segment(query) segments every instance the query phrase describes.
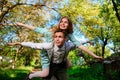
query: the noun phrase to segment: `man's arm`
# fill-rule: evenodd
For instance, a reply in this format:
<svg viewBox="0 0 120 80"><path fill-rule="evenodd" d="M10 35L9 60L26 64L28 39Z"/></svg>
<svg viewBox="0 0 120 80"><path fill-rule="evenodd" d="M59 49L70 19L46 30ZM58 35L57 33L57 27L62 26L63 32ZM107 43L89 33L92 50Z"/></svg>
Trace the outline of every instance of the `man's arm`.
<svg viewBox="0 0 120 80"><path fill-rule="evenodd" d="M88 49L83 45L79 45L79 47L77 44L77 46L79 49L84 51L91 56L97 59L104 59L100 56L98 56ZM71 47L71 49L75 49L75 45L72 44L74 43L69 42L69 47ZM67 43L68 45L68 42Z"/></svg>
<svg viewBox="0 0 120 80"><path fill-rule="evenodd" d="M21 45L21 43L19 42L11 42L13 43L8 43L8 45L12 46L17 45Z"/></svg>
<svg viewBox="0 0 120 80"><path fill-rule="evenodd" d="M7 43L12 46L16 45L20 45L33 48L36 49L47 49L51 48L52 44L53 43L39 43L27 42L20 42L22 43L18 42L14 42L16 43Z"/></svg>
<svg viewBox="0 0 120 80"><path fill-rule="evenodd" d="M100 56L98 56L91 51L86 48L85 46L81 45L79 46L78 47L78 48L84 51L90 55L97 59L104 59Z"/></svg>

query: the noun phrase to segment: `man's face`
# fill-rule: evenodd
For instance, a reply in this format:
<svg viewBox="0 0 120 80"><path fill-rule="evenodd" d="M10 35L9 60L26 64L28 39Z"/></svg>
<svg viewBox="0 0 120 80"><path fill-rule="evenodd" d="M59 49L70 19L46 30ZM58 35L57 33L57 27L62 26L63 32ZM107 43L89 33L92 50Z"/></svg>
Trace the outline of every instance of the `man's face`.
<svg viewBox="0 0 120 80"><path fill-rule="evenodd" d="M66 39L64 35L64 33L60 32L56 32L54 35L54 40L57 46L59 47L63 46L64 43Z"/></svg>

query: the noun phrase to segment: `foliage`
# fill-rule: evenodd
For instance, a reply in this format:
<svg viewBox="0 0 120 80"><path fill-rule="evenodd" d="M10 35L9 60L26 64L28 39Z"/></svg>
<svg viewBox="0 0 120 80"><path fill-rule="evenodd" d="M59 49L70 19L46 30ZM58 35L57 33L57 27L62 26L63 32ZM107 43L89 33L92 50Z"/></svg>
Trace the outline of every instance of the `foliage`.
<svg viewBox="0 0 120 80"><path fill-rule="evenodd" d="M113 72L110 73L113 79L115 80L119 80L118 77L120 73L120 69L118 70L117 70Z"/></svg>
<svg viewBox="0 0 120 80"><path fill-rule="evenodd" d="M36 59L35 60L35 56L38 60L38 55L40 55L35 53L39 53L31 49L20 47L22 46L9 47L5 45L8 42L23 41L27 41L42 42L42 41L41 37L44 35L39 34L35 34L37 33L25 29L15 25L15 22L20 22L25 23L30 25L39 26L45 27L46 22L52 20L50 19L57 17L53 14L51 13L56 12L57 12L57 6L61 5L63 3L59 2L62 0L46 0L40 1L42 0L35 1L17 0L0 0L0 45L3 45L1 46L4 50L1 52L5 54L0 54L1 55L8 56L12 56L12 57L16 63L17 67L19 65L33 65ZM16 50L13 50L14 49Z"/></svg>
<svg viewBox="0 0 120 80"><path fill-rule="evenodd" d="M39 59L39 51L36 51L32 49L21 47L22 46L9 47L6 45L4 45L8 42L21 41L27 41L42 42L42 41L41 37L45 37L43 35L39 34L33 32L15 25L14 22L19 22L28 23L26 24L42 27L40 26L45 27L45 24L52 19L59 19L60 16L69 16L74 24L74 26L80 29L89 39L94 41L95 45L92 47L87 45L91 51L92 51L98 55L101 55L105 57L110 56L110 52L108 48L106 47L109 43L113 43L114 45L111 49L116 53L118 53L119 49L119 44L120 40L119 39L120 35L120 30L119 26L120 26L115 10L112 4L112 1L108 0L104 0L104 2L101 2L101 0L95 2L91 0L71 0L66 3L68 4L64 4L65 0L36 0L38 1L31 0L34 2L29 2L25 0L0 0L0 45L3 50L0 54L1 55L10 57L14 59L16 63L16 66L21 65L34 65L36 59L40 60ZM73 52L71 52L69 56L75 66L80 60L80 58L74 54L74 50ZM117 8L119 13L120 9L119 2L120 1L116 0ZM89 60L93 59L87 55L84 56ZM51 25L56 23L55 22L51 24ZM57 14L57 13L61 15L57 15Z"/></svg>
<svg viewBox="0 0 120 80"><path fill-rule="evenodd" d="M2 59L0 59L0 68L11 68L13 60L9 57L4 56L0 56Z"/></svg>
<svg viewBox="0 0 120 80"><path fill-rule="evenodd" d="M81 65L85 64L85 61L82 55L81 57L79 54L83 55L85 54L80 53L79 50L75 49L77 50L70 51L72 52L69 52L68 58L71 62L73 67L74 66Z"/></svg>
<svg viewBox="0 0 120 80"><path fill-rule="evenodd" d="M120 23L120 1L118 0L112 0L112 3L114 7L114 11L116 12L116 16Z"/></svg>
<svg viewBox="0 0 120 80"><path fill-rule="evenodd" d="M86 65L78 66L74 66L71 68L69 68L67 72L69 76L69 80L107 80L106 76L103 74L103 66L101 64L97 63L96 63L92 66ZM34 68L32 67L22 67L24 66L14 69L5 69L1 68L0 71L1 80L12 80L10 79L14 80L18 80L25 79L26 76L29 72L30 71ZM115 71L117 72L113 72L111 73L114 80L119 80L119 71ZM32 80L40 80L39 78L35 78Z"/></svg>
<svg viewBox="0 0 120 80"><path fill-rule="evenodd" d="M71 68L73 69L68 70L68 73L70 77L70 80L106 80L106 79L103 73L102 66L103 65L97 64L93 67L89 67L88 65L80 66L82 67L78 66L79 67L75 66ZM96 69L96 67L97 67L97 68Z"/></svg>
<svg viewBox="0 0 120 80"><path fill-rule="evenodd" d="M11 46L12 47L8 46L5 46L7 47L3 46L3 52L2 50L0 54L3 56L5 56L11 58L15 64L14 66L16 67L24 65L28 66L29 65L38 65L40 62L40 56L39 55L40 51L28 48L27 48L20 46L13 46L15 47ZM37 64L36 62L37 60Z"/></svg>
<svg viewBox="0 0 120 80"><path fill-rule="evenodd" d="M115 43L113 42L117 42L113 40L119 38L119 36L118 38L120 30L119 27L120 25L118 20L115 14L115 12L113 8L112 1L107 0L103 1L99 0L101 1L96 1L96 2L89 0L83 0L85 1L79 0L70 0L69 4L64 7L63 9L59 10L60 14L62 15L66 15L70 17L71 17L71 18L75 25L76 23L75 27L79 26L79 27L85 36L86 36L91 40L92 40L98 44L98 43L101 44L101 48L102 50L101 54L103 57L108 54L106 52L105 54L105 49L108 44L112 42Z"/></svg>
<svg viewBox="0 0 120 80"><path fill-rule="evenodd" d="M102 67L101 65L97 65L93 68L92 68L87 65L83 66L79 67L81 66L75 66L69 69L68 70L69 80L106 80L104 74L103 76ZM5 79L10 80L12 79L13 80L18 80L25 79L25 77L29 72L32 68L30 67L19 67L21 68L13 69L0 69L0 72L1 80L7 80ZM32 80L41 80L39 78L35 78Z"/></svg>
<svg viewBox="0 0 120 80"><path fill-rule="evenodd" d="M1 80L20 80L25 79L25 78L27 74L31 68L29 67L28 69L27 67L23 69L21 68L22 69L17 68L19 69L1 69L3 68L0 69L1 73L0 71Z"/></svg>

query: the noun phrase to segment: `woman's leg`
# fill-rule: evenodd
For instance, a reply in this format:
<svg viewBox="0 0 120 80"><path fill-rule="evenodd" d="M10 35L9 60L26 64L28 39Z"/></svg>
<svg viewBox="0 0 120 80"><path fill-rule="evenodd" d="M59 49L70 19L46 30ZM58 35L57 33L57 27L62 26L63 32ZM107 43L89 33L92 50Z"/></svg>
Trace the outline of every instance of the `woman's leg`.
<svg viewBox="0 0 120 80"><path fill-rule="evenodd" d="M33 73L30 74L29 77L31 79L34 77L47 77L49 73L49 67L50 63L47 51L43 49L42 51L41 49L40 57L41 59L42 71L37 71Z"/></svg>
<svg viewBox="0 0 120 80"><path fill-rule="evenodd" d="M37 71L33 73L32 72L29 76L29 79L32 79L34 77L47 77L49 73L49 68L46 68L41 71Z"/></svg>
<svg viewBox="0 0 120 80"><path fill-rule="evenodd" d="M66 67L69 68L72 66L72 65L69 59L67 57L66 63Z"/></svg>

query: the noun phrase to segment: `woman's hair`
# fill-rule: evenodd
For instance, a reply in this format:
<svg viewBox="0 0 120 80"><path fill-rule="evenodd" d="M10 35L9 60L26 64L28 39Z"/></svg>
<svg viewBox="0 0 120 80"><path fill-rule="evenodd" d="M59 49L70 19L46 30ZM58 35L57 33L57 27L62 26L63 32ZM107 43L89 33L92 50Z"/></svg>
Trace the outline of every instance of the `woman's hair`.
<svg viewBox="0 0 120 80"><path fill-rule="evenodd" d="M64 30L68 33L66 34L72 34L73 32L73 28L72 21L69 19L71 18L69 18L65 16L61 18L57 27L56 25L53 29L52 27L53 34L55 30L56 32L56 28L57 30L60 29L60 23L64 17L65 18L68 20L68 26L67 30Z"/></svg>
<svg viewBox="0 0 120 80"><path fill-rule="evenodd" d="M60 28L60 23L64 17L65 18L68 20L68 26L67 30L66 30L68 34L72 34L73 32L73 28L72 21L70 20L71 19L66 16L63 16L60 20L58 26L59 30Z"/></svg>

